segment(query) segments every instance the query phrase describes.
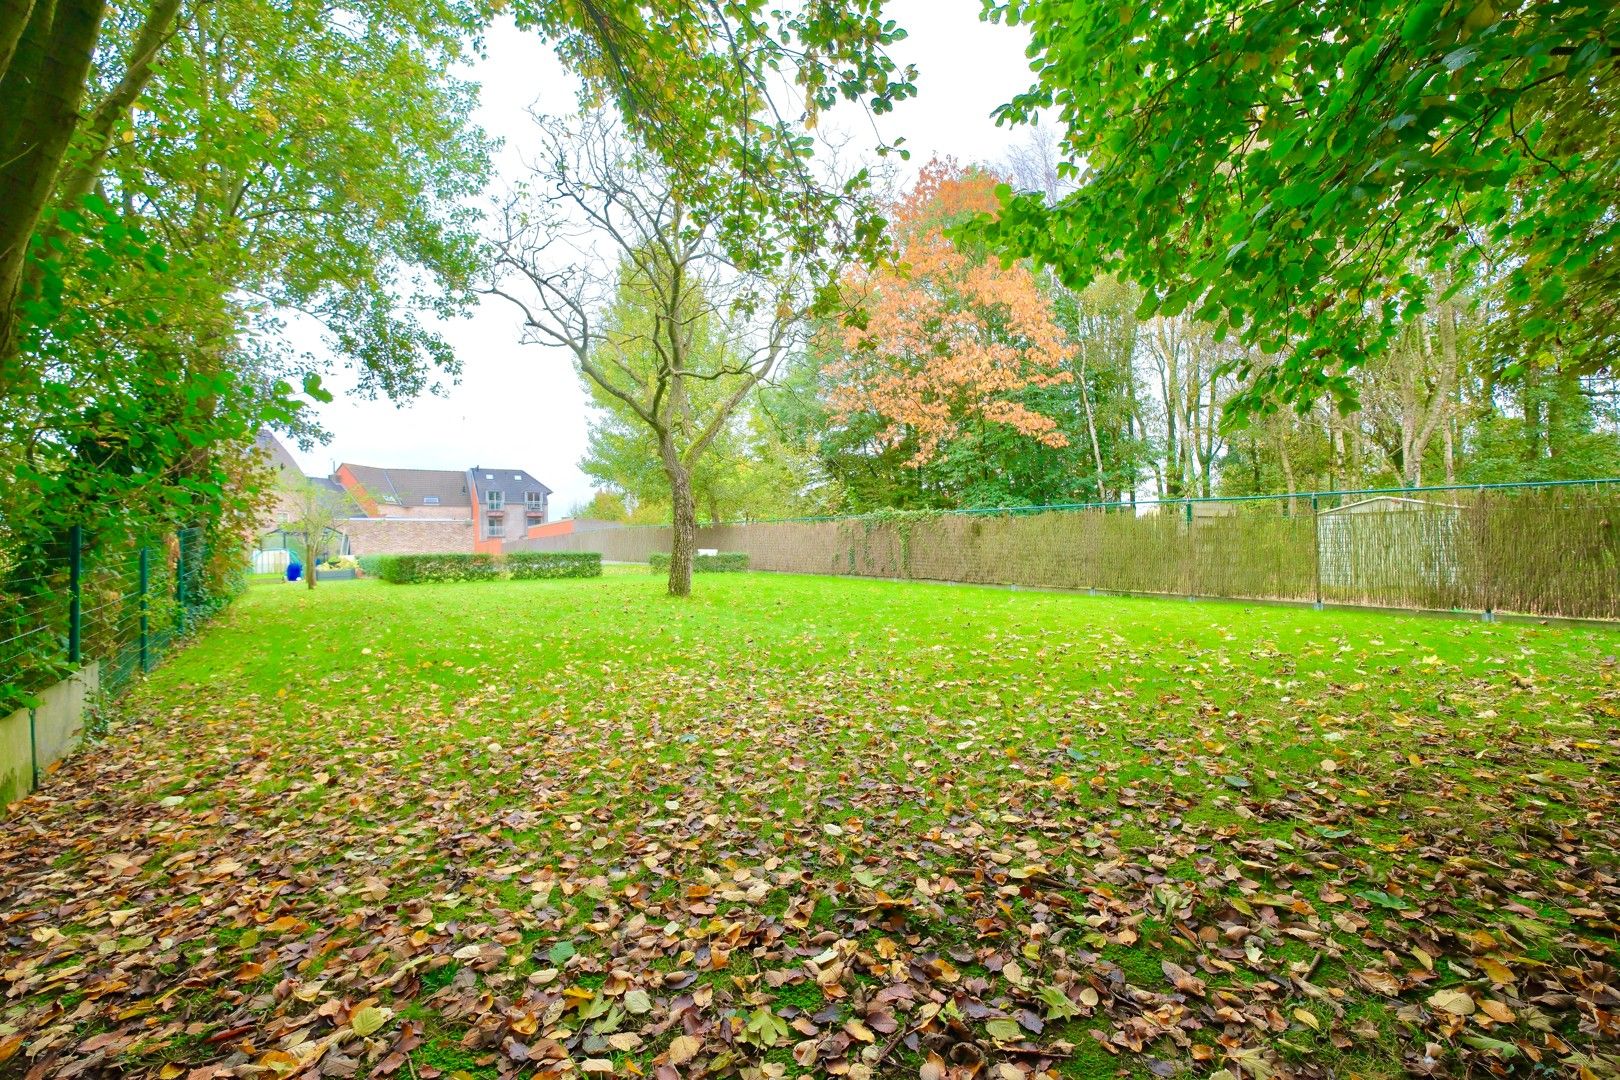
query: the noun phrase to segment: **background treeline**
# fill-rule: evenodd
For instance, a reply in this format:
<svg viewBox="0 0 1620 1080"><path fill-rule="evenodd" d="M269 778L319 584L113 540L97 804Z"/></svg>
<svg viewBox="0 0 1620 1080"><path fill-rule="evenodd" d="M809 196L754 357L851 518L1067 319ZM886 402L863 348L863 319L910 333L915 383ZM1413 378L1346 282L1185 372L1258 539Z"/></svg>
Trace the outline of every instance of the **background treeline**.
<svg viewBox="0 0 1620 1080"><path fill-rule="evenodd" d="M1431 279L1433 302L1400 325L1391 348L1348 371L1350 405L1324 396L1303 413L1286 407L1223 427L1226 405L1249 383L1239 372L1262 357L1189 315L1142 317L1143 293L1134 283L1104 276L1078 292L1024 263L1002 268L998 257L949 231L974 211L995 208L995 184L1062 197L1053 148L1040 131L994 168L933 161L891 207L889 230L897 252L893 267L845 274L845 303L856 325L830 319L740 411L694 481L700 516L709 521L906 508L959 508L1440 484L1596 478L1620 475L1620 380L1579 373L1546 338L1524 341L1501 293L1510 255L1484 259L1463 281L1447 266L1411 266ZM652 446L601 395L584 468L604 490L581 514L646 522L667 521L668 505Z"/></svg>

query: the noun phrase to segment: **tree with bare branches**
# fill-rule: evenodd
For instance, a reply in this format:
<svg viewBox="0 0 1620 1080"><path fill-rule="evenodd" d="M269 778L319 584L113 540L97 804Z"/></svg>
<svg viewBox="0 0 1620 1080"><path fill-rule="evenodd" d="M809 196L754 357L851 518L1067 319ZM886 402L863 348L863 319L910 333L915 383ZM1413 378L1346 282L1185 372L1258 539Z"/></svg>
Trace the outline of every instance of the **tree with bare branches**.
<svg viewBox="0 0 1620 1080"><path fill-rule="evenodd" d="M524 342L565 347L596 398L641 423L654 439L671 497L673 534L668 592L678 597L690 594L696 524L692 473L750 394L800 340L813 295L807 277L792 258L767 269L739 267L711 224L696 217L675 193L666 170L631 145L609 118L594 114L574 123L537 117L540 152L525 185L506 199L499 216L489 291L510 301L521 314ZM759 235L762 245L776 241L767 222Z"/></svg>

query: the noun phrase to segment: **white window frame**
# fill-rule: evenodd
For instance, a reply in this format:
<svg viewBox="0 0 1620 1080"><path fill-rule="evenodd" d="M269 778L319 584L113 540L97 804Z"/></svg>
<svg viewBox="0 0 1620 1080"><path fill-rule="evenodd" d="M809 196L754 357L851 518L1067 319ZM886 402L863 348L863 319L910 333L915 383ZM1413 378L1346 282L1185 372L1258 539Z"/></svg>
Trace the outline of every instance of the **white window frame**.
<svg viewBox="0 0 1620 1080"><path fill-rule="evenodd" d="M505 532L504 519L498 518L492 518L486 520L486 538L504 538Z"/></svg>
<svg viewBox="0 0 1620 1080"><path fill-rule="evenodd" d="M485 493L485 499L486 509L490 511L503 511L505 507L504 491L498 490L490 490Z"/></svg>

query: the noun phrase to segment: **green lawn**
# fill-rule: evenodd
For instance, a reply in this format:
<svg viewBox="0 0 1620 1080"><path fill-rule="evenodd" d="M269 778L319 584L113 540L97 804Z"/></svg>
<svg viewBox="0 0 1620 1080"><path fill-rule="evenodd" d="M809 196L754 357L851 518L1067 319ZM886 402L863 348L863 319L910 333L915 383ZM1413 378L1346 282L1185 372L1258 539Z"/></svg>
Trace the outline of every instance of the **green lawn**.
<svg viewBox="0 0 1620 1080"><path fill-rule="evenodd" d="M177 1076L212 1063L244 1076L561 1074L945 1076L1356 1075L1611 1072L1616 1064L1618 633L1609 630L751 574L702 576L690 601L670 601L652 574L613 574L598 580L390 586L370 581L258 586L121 704L109 737L73 758L0 829L0 1074Z"/></svg>

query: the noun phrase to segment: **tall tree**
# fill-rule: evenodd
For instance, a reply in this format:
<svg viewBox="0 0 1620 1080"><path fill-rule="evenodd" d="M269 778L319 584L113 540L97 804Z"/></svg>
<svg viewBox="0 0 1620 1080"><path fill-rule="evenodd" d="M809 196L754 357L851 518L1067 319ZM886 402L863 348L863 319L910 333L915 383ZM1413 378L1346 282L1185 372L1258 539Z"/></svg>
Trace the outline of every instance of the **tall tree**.
<svg viewBox="0 0 1620 1080"><path fill-rule="evenodd" d="M641 425L655 441L672 508L671 596L689 595L696 523L693 477L742 404L797 340L813 299L798 264L751 270L739 268L715 230L693 217L672 186L668 172L629 146L611 120L592 114L576 124L539 120L540 154L527 187L505 205L495 246L495 276L489 290L515 304L522 314L527 341L566 347L594 391Z"/></svg>
<svg viewBox="0 0 1620 1080"><path fill-rule="evenodd" d="M880 438L892 444L914 439L913 465L926 464L970 427L994 423L1049 447L1065 447L1069 441L1055 417L1028 404L1028 391L1073 381L1067 366L1073 351L1032 273L1025 265L1005 266L960 248L944 237L944 227L961 216L993 205L994 177L938 159L924 167L915 186L895 205L894 216L900 269L855 270L845 287L866 305L865 317L846 331L841 355L828 369L835 382L830 400L836 420L872 413L887 424Z"/></svg>
<svg viewBox="0 0 1620 1080"><path fill-rule="evenodd" d="M1604 325L1620 280L1620 109L1620 10L1607 0L1530 0L1507 4L1396 0L1307 5L1235 0L1177 0L1128 8L1100 0L985 0L985 17L1029 26L1038 81L999 112L1002 121L1025 122L1054 107L1064 127L1064 170L1079 186L1052 206L1039 194L1006 195L999 215L982 215L969 231L1010 254L1036 257L1077 287L1104 269L1141 283L1149 297L1143 313L1194 314L1257 347L1240 369L1251 378L1236 401L1244 411L1278 398L1304 406L1325 393L1353 402L1351 370L1395 341L1409 316L1434 302L1435 288L1414 264L1452 265L1464 277L1481 257L1480 235L1514 255L1503 289L1524 340L1546 346L1571 369L1593 371L1613 364L1616 336ZM1563 305L1573 286L1583 303Z"/></svg>

